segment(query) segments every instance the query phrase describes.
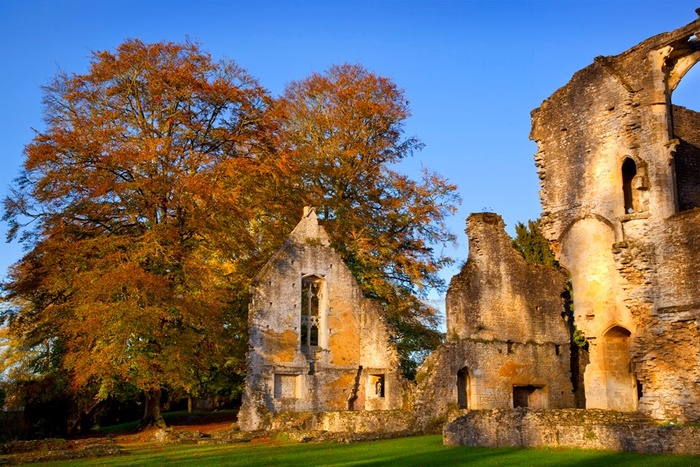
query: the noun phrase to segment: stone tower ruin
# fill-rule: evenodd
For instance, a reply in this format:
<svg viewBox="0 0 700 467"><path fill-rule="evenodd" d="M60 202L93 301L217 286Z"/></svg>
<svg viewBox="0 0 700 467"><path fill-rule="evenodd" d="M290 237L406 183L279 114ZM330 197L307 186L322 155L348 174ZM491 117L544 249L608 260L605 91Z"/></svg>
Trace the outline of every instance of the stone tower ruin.
<svg viewBox="0 0 700 467"><path fill-rule="evenodd" d="M542 230L554 248L559 262L571 272L574 292L575 326L584 333L590 347L590 363L584 372L586 407L640 412L662 420L700 421L700 116L697 112L672 105L672 93L688 70L700 60L700 19L672 32L657 35L614 57L598 57L532 112L532 138L539 147L535 158L541 184Z"/></svg>

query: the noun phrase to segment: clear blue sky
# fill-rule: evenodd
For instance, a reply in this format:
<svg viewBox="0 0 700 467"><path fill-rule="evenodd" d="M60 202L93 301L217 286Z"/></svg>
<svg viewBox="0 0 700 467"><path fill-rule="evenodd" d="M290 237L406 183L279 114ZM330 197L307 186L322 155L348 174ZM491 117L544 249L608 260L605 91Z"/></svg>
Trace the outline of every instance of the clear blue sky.
<svg viewBox="0 0 700 467"><path fill-rule="evenodd" d="M413 113L406 126L407 134L418 136L427 147L401 168L412 175L422 165L437 171L456 183L464 202L450 224L459 237L459 249L449 251L460 262L467 257L467 240L463 232L466 215L487 209L502 214L511 235L516 222L539 217L538 181L533 160L536 145L528 139L531 110L568 81L574 72L592 63L594 56L617 54L653 35L675 29L696 19L697 3L689 0L587 1L343 1L103 0L1 0L0 5L0 165L0 195L4 198L11 180L18 175L23 159L22 150L33 136L32 128L42 129L41 87L59 70L85 73L91 51L113 49L126 38L139 38L146 42L196 40L215 58L229 57L253 74L276 96L287 83L342 62L358 63L393 80L406 91ZM700 71L688 75L674 96L674 102L699 110ZM18 245L4 243L6 225L0 223L0 277L23 253ZM444 274L447 279L454 273L454 268Z"/></svg>

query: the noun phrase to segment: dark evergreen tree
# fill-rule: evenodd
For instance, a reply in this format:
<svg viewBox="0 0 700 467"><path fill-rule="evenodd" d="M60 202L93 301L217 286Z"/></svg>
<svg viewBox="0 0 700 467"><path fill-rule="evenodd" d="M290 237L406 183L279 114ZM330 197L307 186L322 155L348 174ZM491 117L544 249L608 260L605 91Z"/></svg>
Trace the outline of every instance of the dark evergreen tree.
<svg viewBox="0 0 700 467"><path fill-rule="evenodd" d="M528 220L526 226L523 222L518 222L515 227L516 231L516 236L513 242L513 247L518 250L528 263L559 267L554 255L547 240L542 234L539 229L540 219L534 220Z"/></svg>

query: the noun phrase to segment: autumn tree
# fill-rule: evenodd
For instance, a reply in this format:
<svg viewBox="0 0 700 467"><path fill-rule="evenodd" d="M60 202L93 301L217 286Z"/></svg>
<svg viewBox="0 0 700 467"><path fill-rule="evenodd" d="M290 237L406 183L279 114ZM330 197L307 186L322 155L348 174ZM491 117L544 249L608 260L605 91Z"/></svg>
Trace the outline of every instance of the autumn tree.
<svg viewBox="0 0 700 467"><path fill-rule="evenodd" d="M10 223L10 239L18 237L29 251L10 271L2 292L13 305L3 312L19 349L38 358L58 358L75 388L94 387L99 398L106 398L124 384L132 385L145 393L144 425L161 424L160 409L161 389L170 388L193 394L220 374L242 365L246 342L246 320L239 304L246 285L237 278L257 240L251 233L249 209L257 202L250 197L251 174L262 173L260 153L265 145L265 116L269 97L253 78L231 61L215 62L195 44L156 43L152 45L129 39L114 51L94 52L88 74L58 74L44 90L45 127L26 148L24 168L4 206L4 219Z"/></svg>
<svg viewBox="0 0 700 467"><path fill-rule="evenodd" d="M379 299L383 303L403 360L405 373L410 374L416 369L409 356L422 350L435 348L441 339L435 328L437 311L424 301L431 289L443 290L445 284L437 272L452 260L443 254L443 245L455 240L446 227L445 219L454 212L459 199L453 186L438 174L425 170L419 182L395 170L397 164L423 147L417 137L404 137L404 124L410 113L404 92L389 79L375 74L357 65L332 66L326 71L289 84L274 107L278 171L284 174L284 182L277 190L285 195L278 201L279 217L286 212L297 213L301 204L315 206L335 248L353 272L366 295Z"/></svg>

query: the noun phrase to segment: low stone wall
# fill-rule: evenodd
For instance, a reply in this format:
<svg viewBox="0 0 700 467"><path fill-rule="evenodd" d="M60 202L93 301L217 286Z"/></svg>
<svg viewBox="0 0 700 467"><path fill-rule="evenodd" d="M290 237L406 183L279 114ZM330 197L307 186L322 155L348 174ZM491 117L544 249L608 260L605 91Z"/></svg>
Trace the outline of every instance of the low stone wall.
<svg viewBox="0 0 700 467"><path fill-rule="evenodd" d="M378 434L382 433L413 434L422 431L416 425L414 415L410 412L399 410L389 410L385 411L350 411L308 412L284 413L273 416L271 423L271 431L323 431L335 433L369 433Z"/></svg>
<svg viewBox="0 0 700 467"><path fill-rule="evenodd" d="M557 410L501 409L472 411L447 424L442 431L445 445L500 447L561 447L631 451L651 453L700 454L700 426L661 425L639 414L600 410L565 409Z"/></svg>
<svg viewBox="0 0 700 467"><path fill-rule="evenodd" d="M0 445L0 465L8 465L31 464L62 460L70 460L101 457L110 457L125 454L124 450L111 438L96 438L76 440L55 439L49 438L47 439L20 441L11 441Z"/></svg>

